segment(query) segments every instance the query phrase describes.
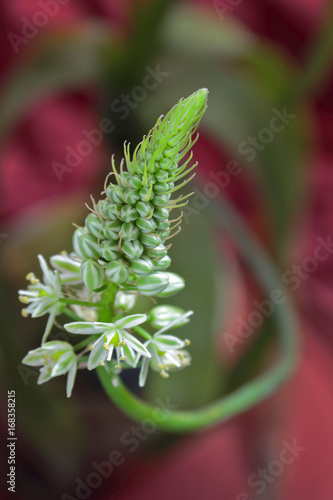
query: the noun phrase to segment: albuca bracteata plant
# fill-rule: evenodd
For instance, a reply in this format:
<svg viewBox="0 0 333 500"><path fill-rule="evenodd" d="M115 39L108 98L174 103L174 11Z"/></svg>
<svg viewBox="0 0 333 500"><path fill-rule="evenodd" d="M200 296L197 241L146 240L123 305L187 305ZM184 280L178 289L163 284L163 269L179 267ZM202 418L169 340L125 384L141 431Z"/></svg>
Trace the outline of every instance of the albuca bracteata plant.
<svg viewBox="0 0 333 500"><path fill-rule="evenodd" d="M29 352L23 359L23 364L41 367L38 383L42 384L54 377L67 374L67 397L71 396L77 369L104 367L108 375L119 374L123 368L140 368L139 385L145 385L149 367L167 378L170 372L189 366L191 358L186 348L191 342L170 334L170 330L187 323L192 312L168 305L156 305L148 312L140 314L129 314L139 295L168 297L184 289L184 280L178 275L166 271L172 263L168 253L170 239L179 232L182 214L174 216L170 213L187 203L187 195L176 194L194 175L188 176L197 164L190 165L192 153L184 160L199 136L193 137L207 106L208 89L200 89L187 98L179 101L165 117L161 116L131 155L129 143L124 145L124 158L118 172L112 156L112 170L105 180L103 198L97 202L93 200L83 227L77 227L73 236L73 251L69 253L64 251L51 257L49 266L43 256L38 256L43 276L41 281L32 272L26 276L30 283L27 290L19 290L19 300L27 305L22 311L23 316L49 316L40 347ZM87 336L83 341L73 345L64 341L47 341L57 317L66 315L75 321L63 325L68 333ZM150 324L150 333L143 328L144 323Z"/></svg>

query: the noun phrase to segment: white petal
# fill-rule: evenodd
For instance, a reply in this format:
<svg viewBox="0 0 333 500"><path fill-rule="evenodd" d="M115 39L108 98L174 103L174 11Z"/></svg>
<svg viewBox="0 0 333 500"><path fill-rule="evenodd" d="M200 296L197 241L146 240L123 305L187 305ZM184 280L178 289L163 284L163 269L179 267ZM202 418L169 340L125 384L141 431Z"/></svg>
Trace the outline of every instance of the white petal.
<svg viewBox="0 0 333 500"><path fill-rule="evenodd" d="M147 315L145 314L137 314L135 315L131 315L121 319L115 322L116 329L117 328L121 328L121 329L125 328L127 329L138 325L146 321L147 319Z"/></svg>
<svg viewBox="0 0 333 500"><path fill-rule="evenodd" d="M148 358L143 358L139 376L139 386L142 387L144 386L146 381L149 367L149 362Z"/></svg>
<svg viewBox="0 0 333 500"><path fill-rule="evenodd" d="M56 305L58 301L58 299L53 297L44 297L38 300L40 301L33 304L35 305L32 315L32 317L39 317L51 311L52 306ZM28 306L27 310L30 307Z"/></svg>
<svg viewBox="0 0 333 500"><path fill-rule="evenodd" d="M164 327L155 334L155 338L156 337L173 327L182 322L188 317L193 314L193 311L189 311L185 313L172 321L166 326Z"/></svg>
<svg viewBox="0 0 333 500"><path fill-rule="evenodd" d="M104 349L103 344L104 346L104 339L102 335L99 340L95 343L94 348L90 353L88 360L87 366L88 370L91 370L97 367L100 363L100 361L104 362L107 357L108 351Z"/></svg>
<svg viewBox="0 0 333 500"><path fill-rule="evenodd" d="M73 362L73 364L68 373L66 389L67 398L68 397L72 396L71 395L74 384L77 368L76 362Z"/></svg>
<svg viewBox="0 0 333 500"><path fill-rule="evenodd" d="M185 342L174 336L170 335L162 335L158 336L154 336L152 340L152 342L158 349L162 351L169 350L173 350L177 349L182 348L185 346Z"/></svg>
<svg viewBox="0 0 333 500"><path fill-rule="evenodd" d="M55 309L53 310L52 310L49 316L44 333L43 335L41 344L43 345L47 339L48 336L53 326L56 313Z"/></svg>
<svg viewBox="0 0 333 500"><path fill-rule="evenodd" d="M132 335L127 332L123 331L122 332L123 336L126 341L134 350L147 357L151 357L151 355L146 347L137 339Z"/></svg>
<svg viewBox="0 0 333 500"><path fill-rule="evenodd" d="M40 371L39 377L37 381L37 384L42 384L46 382L52 378L50 369L48 366L44 366Z"/></svg>
<svg viewBox="0 0 333 500"><path fill-rule="evenodd" d="M68 372L72 361L73 361L73 352L72 350L68 350L62 354L56 362L52 370L51 375L53 377L59 376L64 374Z"/></svg>
<svg viewBox="0 0 333 500"><path fill-rule="evenodd" d="M97 327L98 323L90 322L71 322L73 323L68 323L64 325L64 328L69 332L76 334L89 334L100 333L106 330L104 326L98 326Z"/></svg>
<svg viewBox="0 0 333 500"><path fill-rule="evenodd" d="M43 256L39 254L38 257L41 269L42 269L43 275L43 279L44 283L54 288L54 277L52 272L49 268Z"/></svg>

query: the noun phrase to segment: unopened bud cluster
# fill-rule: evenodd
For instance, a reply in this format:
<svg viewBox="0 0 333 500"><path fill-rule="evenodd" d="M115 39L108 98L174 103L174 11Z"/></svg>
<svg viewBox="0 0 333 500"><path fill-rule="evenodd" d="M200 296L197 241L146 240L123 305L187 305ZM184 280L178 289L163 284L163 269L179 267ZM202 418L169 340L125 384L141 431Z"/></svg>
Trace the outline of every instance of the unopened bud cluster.
<svg viewBox="0 0 333 500"><path fill-rule="evenodd" d="M163 278L159 273L166 270L171 262L168 252L168 241L179 229L181 218L171 219L170 212L186 203L187 196L173 196L176 191L188 182L189 178L183 179L196 165L188 166L191 156L183 165L179 164L195 142L192 137L206 108L207 89L202 89L186 99L182 100L164 117L160 117L155 126L137 147L131 159L128 144L124 148L125 159L118 174L112 158L113 182L105 186L105 198L95 203L85 221L85 227L76 229L73 238L74 252L83 260L80 271L82 279L90 289L97 289L106 278L110 281L123 285L136 285L139 291L143 290L147 281L140 278L148 276L156 276L156 282Z"/></svg>

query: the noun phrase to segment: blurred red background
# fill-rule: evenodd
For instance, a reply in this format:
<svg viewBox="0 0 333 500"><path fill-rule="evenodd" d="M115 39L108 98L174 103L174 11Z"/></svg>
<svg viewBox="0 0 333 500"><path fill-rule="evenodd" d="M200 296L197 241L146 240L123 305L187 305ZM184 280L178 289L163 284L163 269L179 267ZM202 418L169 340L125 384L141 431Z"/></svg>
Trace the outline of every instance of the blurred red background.
<svg viewBox="0 0 333 500"><path fill-rule="evenodd" d="M99 194L112 152L120 159L123 140L135 143L175 101L202 86L210 88L209 105L194 152L199 165L196 185L199 190L232 159L238 159L244 171L219 193L230 198L282 272L313 254L318 238L331 238L333 222L333 154L332 7L320 1L242 0L177 2L157 1L14 1L1 5L1 49L0 59L2 96L0 100L1 180L1 258L3 322L2 335L2 392L17 388L18 444L17 498L66 498L64 491L78 499L76 477L84 481L93 470L92 461L100 462L119 446L119 436L133 424L109 403L95 381L84 376L71 402L65 401L60 388L35 387L35 376L26 384L16 369L25 353L38 340L38 328L19 317L15 290L22 286L24 276L35 264L37 253L53 254L70 244L71 222L84 216L84 204L90 193ZM112 499L222 498L242 500L260 498L327 500L333 499L331 468L333 462L332 335L333 264L332 256L306 277L292 297L298 312L301 337L301 356L298 370L285 387L274 397L230 422L192 436L175 436L159 433L146 439L100 486L81 498ZM229 368L222 334L235 328L236 317L248 315L256 290L251 280L236 261L233 248L227 251L224 244L218 246L217 228L210 238L225 266L234 265L238 269L218 278L228 283L218 300L229 305L220 319L219 335L212 336L213 352L209 352L199 368L205 370L210 357ZM256 135L271 117L272 109L286 107L298 118L250 164L239 153L238 144L250 134ZM124 121L110 106L141 82L148 69L158 65L169 74L142 102L137 100ZM249 478L278 458L284 442L295 443L306 449L271 482L266 482L262 494L249 483ZM69 148L77 149L86 132L99 127L100 119L111 118L115 129L87 154L81 155L75 168L65 163ZM198 385L192 398L182 394L186 405L200 406L205 400L205 388ZM232 371L220 385L216 370L211 396L234 385ZM254 373L244 365L240 383ZM153 382L147 393L153 398L160 385ZM190 217L193 226L200 217L209 219L209 209L203 215ZM59 178L54 162L67 166ZM186 245L182 242L175 254L176 263ZM260 359L257 369L267 366L267 356ZM6 431L6 414L2 415L2 428ZM5 480L3 498L7 495Z"/></svg>

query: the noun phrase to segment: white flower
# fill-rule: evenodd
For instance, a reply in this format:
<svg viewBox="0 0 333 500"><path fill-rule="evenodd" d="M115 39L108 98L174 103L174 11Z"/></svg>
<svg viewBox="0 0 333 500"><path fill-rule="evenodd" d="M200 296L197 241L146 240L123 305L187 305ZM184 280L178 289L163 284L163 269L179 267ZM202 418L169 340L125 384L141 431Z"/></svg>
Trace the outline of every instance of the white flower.
<svg viewBox="0 0 333 500"><path fill-rule="evenodd" d="M150 353L151 355L151 359L143 358L139 376L139 386L144 387L147 377L149 366L155 371L159 371L161 376L164 378L168 378L169 376L168 372L179 370L189 365L191 361L191 357L187 351L182 348L191 344L188 340L181 340L177 337L172 335L165 335L166 331L179 325L183 324L188 317L193 314L193 311L189 311L184 314L176 318L166 326L155 333L153 337L144 344ZM141 356L139 355L136 360L136 364L138 362Z"/></svg>
<svg viewBox="0 0 333 500"><path fill-rule="evenodd" d="M22 310L22 314L25 318L29 315L35 318L46 314L50 314L42 340L42 344L45 342L50 332L54 322L55 316L61 312L62 306L59 301L62 297L62 287L58 271L51 271L42 255L38 255L38 257L43 274L43 282L40 282L33 273L28 273L27 278L31 284L29 285L27 290L19 290L19 300L28 306Z"/></svg>
<svg viewBox="0 0 333 500"><path fill-rule="evenodd" d="M76 334L100 334L99 338L90 345L90 353L87 366L90 371L99 365L103 366L105 361L110 361L114 350L115 350L117 359L117 368L121 368L120 362L126 360L128 364L134 367L136 365L135 361L135 357L137 353L145 357L151 356L146 347L137 339L125 330L138 325L148 320L146 314L134 314L118 320L113 323L93 322L77 322L69 323L64 325L65 329L70 332Z"/></svg>
<svg viewBox="0 0 333 500"><path fill-rule="evenodd" d="M51 341L44 344L43 346L31 351L29 351L22 361L25 364L29 366L42 366L37 383L41 384L46 382L52 378L68 373L66 390L67 394L67 398L71 396L77 369L77 360L72 346L66 342L60 341Z"/></svg>

